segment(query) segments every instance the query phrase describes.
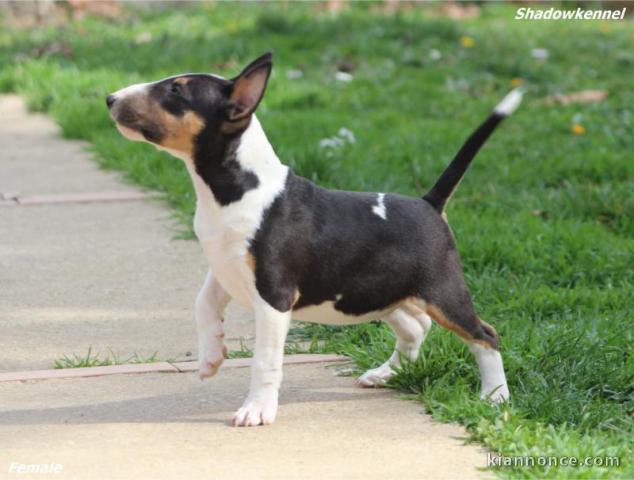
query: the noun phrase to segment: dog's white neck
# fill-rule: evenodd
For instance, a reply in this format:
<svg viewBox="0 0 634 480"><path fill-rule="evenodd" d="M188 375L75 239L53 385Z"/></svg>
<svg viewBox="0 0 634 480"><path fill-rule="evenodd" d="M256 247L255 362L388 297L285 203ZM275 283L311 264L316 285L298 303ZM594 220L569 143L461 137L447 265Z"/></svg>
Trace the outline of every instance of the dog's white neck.
<svg viewBox="0 0 634 480"><path fill-rule="evenodd" d="M288 168L282 164L275 153L262 128L260 123L254 114L249 126L242 135L240 144L237 153L239 163L244 169L249 170L257 175L261 185L270 182L277 182L282 176L285 180L287 174Z"/></svg>
<svg viewBox="0 0 634 480"><path fill-rule="evenodd" d="M237 150L237 160L241 168L253 172L257 177L259 182L257 187L246 192L240 200L224 206L220 205L216 200L211 189L197 172L192 159L178 156L184 160L193 182L197 198L197 205L194 225L197 236L202 240L218 232L227 230L240 231L243 235L252 236L258 228L263 213L284 188L285 183L288 172L288 168L280 162L265 134L258 120L254 115L249 126L242 135L240 144Z"/></svg>

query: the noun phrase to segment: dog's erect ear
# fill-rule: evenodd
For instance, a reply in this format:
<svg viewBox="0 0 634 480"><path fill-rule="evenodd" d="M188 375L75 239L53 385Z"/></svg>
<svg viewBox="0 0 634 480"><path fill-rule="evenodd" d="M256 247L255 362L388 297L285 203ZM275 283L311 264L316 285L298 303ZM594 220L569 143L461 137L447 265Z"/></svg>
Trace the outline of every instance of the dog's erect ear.
<svg viewBox="0 0 634 480"><path fill-rule="evenodd" d="M233 85L230 97L231 104L227 112L227 119L232 122L242 120L246 118L254 112L263 96L272 67L272 54L269 52L256 59L251 63L236 77L232 80Z"/></svg>

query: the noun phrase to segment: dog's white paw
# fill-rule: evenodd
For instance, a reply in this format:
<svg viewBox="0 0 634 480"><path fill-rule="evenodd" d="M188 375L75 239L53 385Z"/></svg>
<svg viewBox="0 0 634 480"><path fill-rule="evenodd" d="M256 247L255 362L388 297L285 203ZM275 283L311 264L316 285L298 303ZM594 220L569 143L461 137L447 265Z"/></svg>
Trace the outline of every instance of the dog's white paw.
<svg viewBox="0 0 634 480"><path fill-rule="evenodd" d="M258 393L257 395L249 396L243 405L233 416L233 426L252 426L265 425L273 423L276 417L278 405L278 395L277 391L267 390L267 391Z"/></svg>
<svg viewBox="0 0 634 480"><path fill-rule="evenodd" d="M366 371L362 376L357 379L358 384L363 387L384 387L389 379L395 374L393 370L388 362L387 362L376 368Z"/></svg>
<svg viewBox="0 0 634 480"><path fill-rule="evenodd" d="M201 351L199 355L199 376L201 380L214 376L216 374L227 355L227 350L226 346L222 345L221 346L213 349L209 348Z"/></svg>
<svg viewBox="0 0 634 480"><path fill-rule="evenodd" d="M505 384L490 391L482 391L480 398L484 400L488 400L492 403L498 405L510 399L510 393L507 385Z"/></svg>

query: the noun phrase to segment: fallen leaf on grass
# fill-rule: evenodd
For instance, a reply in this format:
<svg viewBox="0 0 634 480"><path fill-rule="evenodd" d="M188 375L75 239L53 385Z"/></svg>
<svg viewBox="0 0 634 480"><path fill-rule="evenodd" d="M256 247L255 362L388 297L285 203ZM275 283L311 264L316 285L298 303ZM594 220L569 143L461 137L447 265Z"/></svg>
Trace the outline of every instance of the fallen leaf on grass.
<svg viewBox="0 0 634 480"><path fill-rule="evenodd" d="M607 96L607 92L602 90L585 90L583 91L575 92L567 94L556 94L544 98L544 103L551 105L558 103L565 105L576 103L598 103L604 100Z"/></svg>

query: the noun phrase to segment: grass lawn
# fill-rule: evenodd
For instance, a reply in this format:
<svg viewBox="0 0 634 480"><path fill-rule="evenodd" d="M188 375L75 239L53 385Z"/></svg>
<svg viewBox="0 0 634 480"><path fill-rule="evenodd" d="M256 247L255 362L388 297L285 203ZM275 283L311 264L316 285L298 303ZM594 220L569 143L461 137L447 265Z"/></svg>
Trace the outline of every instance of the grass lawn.
<svg viewBox="0 0 634 480"><path fill-rule="evenodd" d="M4 28L0 33L0 90L24 94L33 109L47 112L59 122L65 136L88 140L103 167L121 170L133 181L164 193L188 236L195 198L182 163L148 146L123 140L109 120L104 103L105 95L128 84L192 70L234 75L242 65L269 48L275 55L274 74L258 115L281 159L301 174L329 187L420 195L431 185L467 136L520 77L529 88L522 108L498 130L477 158L446 211L457 238L466 276L480 316L498 329L512 396L511 404L499 409L478 401L478 369L463 343L436 326L424 345L420 360L403 368L393 386L420 399L437 419L464 423L475 439L506 455L620 457L620 466L497 468L499 475L515 478L633 478L632 449L634 434L633 284L634 280L634 30L631 22L524 22L512 20L516 7L487 5L479 18L458 22L416 11L392 16L374 13L368 3L336 16L315 13L313 5L223 5L136 14L115 23L90 19L65 27L18 33ZM395 341L386 325L368 324L349 328L305 327L304 334L326 340L326 348L351 355L363 369L385 361ZM606 101L590 104L548 105L544 96L588 89L607 90ZM340 127L352 131L357 141L336 148L320 147L320 140L337 135ZM348 70L354 79L348 83L335 78L337 69ZM548 59L533 58L533 48L548 49Z"/></svg>

